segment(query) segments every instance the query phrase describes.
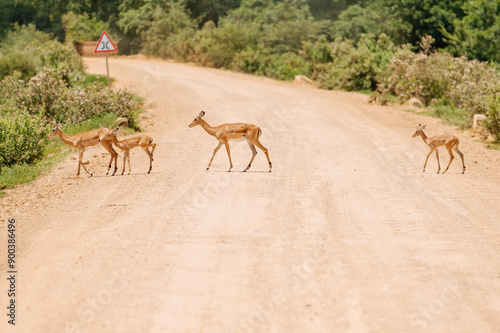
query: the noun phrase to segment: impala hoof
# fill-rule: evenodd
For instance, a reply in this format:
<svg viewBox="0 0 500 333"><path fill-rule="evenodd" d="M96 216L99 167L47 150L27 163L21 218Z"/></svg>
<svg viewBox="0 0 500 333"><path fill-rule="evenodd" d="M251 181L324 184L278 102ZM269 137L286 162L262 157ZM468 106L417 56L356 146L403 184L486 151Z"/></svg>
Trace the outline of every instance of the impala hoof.
<svg viewBox="0 0 500 333"><path fill-rule="evenodd" d="M209 170L209 167L207 167L206 170Z"/></svg>
<svg viewBox="0 0 500 333"><path fill-rule="evenodd" d="M90 174L91 178L93 175L91 172Z"/></svg>

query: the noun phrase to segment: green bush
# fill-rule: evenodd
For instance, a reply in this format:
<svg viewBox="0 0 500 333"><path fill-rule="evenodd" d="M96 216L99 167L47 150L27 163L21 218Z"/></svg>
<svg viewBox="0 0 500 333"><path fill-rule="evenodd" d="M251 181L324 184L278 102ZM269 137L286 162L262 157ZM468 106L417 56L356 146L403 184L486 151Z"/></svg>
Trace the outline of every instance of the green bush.
<svg viewBox="0 0 500 333"><path fill-rule="evenodd" d="M196 27L196 22L190 19L189 15L185 11L183 6L178 3L168 3L165 7L157 6L153 13L151 26L146 30L142 34L144 41L142 45L142 50L145 54L171 58L181 60L185 60L190 52L189 44L186 42L195 35Z"/></svg>
<svg viewBox="0 0 500 333"><path fill-rule="evenodd" d="M71 44L64 45L58 42L50 40L51 35L38 31L35 26L31 25L23 26L14 25L13 29L9 32L4 40L2 40L0 50L0 79L13 74L16 72L20 73L20 79L27 81L37 73L45 68L54 70L68 80L78 73L83 72L83 61Z"/></svg>
<svg viewBox="0 0 500 333"><path fill-rule="evenodd" d="M26 80L35 75L37 69L37 65L33 59L33 56L27 53L9 54L4 54L6 55L0 53L0 79L10 75L13 75L16 71L22 77Z"/></svg>
<svg viewBox="0 0 500 333"><path fill-rule="evenodd" d="M243 52L243 57L246 57L245 53L249 50L255 50L262 53L262 47L258 47L258 37L259 31L256 25L249 25L236 22L222 21L217 28L212 22L207 22L201 30L199 30L190 43L192 45L193 55L189 60L208 66L219 68L225 68L229 69L233 67L233 61L237 66L246 67L243 63L239 64L240 60L234 58L238 53ZM253 56L248 54L250 58Z"/></svg>
<svg viewBox="0 0 500 333"><path fill-rule="evenodd" d="M76 42L93 41L97 41L101 35L103 31L109 30L109 24L98 20L94 17L90 18L86 13L82 15L75 14L75 13L70 11L62 16L61 18L64 29L65 30L66 42Z"/></svg>
<svg viewBox="0 0 500 333"><path fill-rule="evenodd" d="M494 140L496 143L500 143L500 96L489 98L486 102L486 110L487 120L485 126L490 133L494 135Z"/></svg>
<svg viewBox="0 0 500 333"><path fill-rule="evenodd" d="M2 115L0 119L0 171L4 167L19 163L32 163L42 155L46 142L45 137L48 131L48 126L44 122L40 116L30 114L23 109L15 113L11 113L6 110L0 111Z"/></svg>
<svg viewBox="0 0 500 333"><path fill-rule="evenodd" d="M392 60L390 66L391 73L381 83L380 90L384 92L393 92L403 100L413 97L419 98L425 105L429 105L434 101L444 97L452 104L460 109L465 109L472 115L476 113L485 113L484 97L491 95L496 91L499 78L494 67L487 63L474 60L468 60L466 56L454 57L444 52L431 51L432 37L427 36L422 38L422 51L416 54L407 49L400 50Z"/></svg>
<svg viewBox="0 0 500 333"><path fill-rule="evenodd" d="M338 38L333 43L328 43L325 38L319 40L315 43L305 43L303 47L303 52L306 58L313 63L313 79L317 80L321 88L328 89L359 90L375 90L379 81L385 73L389 63L397 49L396 47L386 35L382 34L377 38L373 35L364 35L356 45L353 40L342 40Z"/></svg>
<svg viewBox="0 0 500 333"><path fill-rule="evenodd" d="M287 80L289 81L294 79L296 75L302 75L311 76L311 67L309 63L301 56L292 52L288 52L283 54L279 54L275 53L271 55L263 68L259 71L257 73L265 76L281 80Z"/></svg>
<svg viewBox="0 0 500 333"><path fill-rule="evenodd" d="M0 91L2 95L0 102L12 110L17 110L21 108L33 115L40 115L49 121L80 123L100 115L111 113L119 117L126 117L129 121L130 126L137 128L134 111L138 108L138 103L134 96L124 90L114 91L108 91L107 87L102 81L95 81L91 84L85 84L83 78L81 84L77 82L70 87L62 76L53 71L46 70L38 73L26 83L17 76L8 77L0 83Z"/></svg>

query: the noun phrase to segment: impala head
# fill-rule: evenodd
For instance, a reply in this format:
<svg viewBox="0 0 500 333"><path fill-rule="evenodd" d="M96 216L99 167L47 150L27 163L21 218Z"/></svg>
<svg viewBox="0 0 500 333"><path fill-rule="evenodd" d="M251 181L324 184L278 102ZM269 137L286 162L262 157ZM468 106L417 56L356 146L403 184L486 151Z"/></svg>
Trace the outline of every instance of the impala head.
<svg viewBox="0 0 500 333"><path fill-rule="evenodd" d="M415 137L420 134L421 131L422 133L423 129L425 129L426 125L423 125L423 126L420 124L419 124L416 131L412 136L413 137Z"/></svg>
<svg viewBox="0 0 500 333"><path fill-rule="evenodd" d="M195 118L189 125L190 129L191 128L195 126L200 124L200 121L205 114L205 111L201 111L198 116L198 117Z"/></svg>
<svg viewBox="0 0 500 333"><path fill-rule="evenodd" d="M56 123L55 125L49 134L47 138L48 139L50 139L57 135L57 134L62 131L61 130L60 128L61 124L60 123Z"/></svg>
<svg viewBox="0 0 500 333"><path fill-rule="evenodd" d="M101 134L99 138L99 142L101 142L101 140L111 141L114 139L116 139L116 133L118 132L119 128L117 128L109 132L105 132Z"/></svg>

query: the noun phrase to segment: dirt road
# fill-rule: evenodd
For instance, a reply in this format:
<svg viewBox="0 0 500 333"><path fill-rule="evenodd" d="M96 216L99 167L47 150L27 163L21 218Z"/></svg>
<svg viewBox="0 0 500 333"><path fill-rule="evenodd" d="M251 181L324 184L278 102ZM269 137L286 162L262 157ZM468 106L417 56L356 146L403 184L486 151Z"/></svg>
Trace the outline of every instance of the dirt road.
<svg viewBox="0 0 500 333"><path fill-rule="evenodd" d="M104 177L107 157L102 146L89 149L85 155L97 177L76 176L76 153L34 184L20 187L1 200L2 221L15 216L18 226L17 332L486 332L500 332L500 152L488 150L464 133L458 132L468 171L462 176L460 159L455 160L447 174L438 176L436 159L433 155L424 174L422 168L428 149L421 139L411 137L417 123L426 121L428 136L454 130L440 125L439 121L388 107L368 105L366 95L328 91L229 72L156 60L134 59L110 59L110 73L117 87L125 87L146 98L150 110L143 116L143 125L158 143L152 174L146 174L150 161L141 149L132 150L132 175ZM204 170L218 142L199 127L188 129L188 125L201 110L206 110L205 120L212 125L228 122L250 122L262 127L261 143L268 148L274 170L269 174L265 156L260 150L249 172L242 174L252 155L247 143L231 143L234 172L226 173L229 163L225 150L219 151L209 172ZM2 223L0 243L2 277L6 273L6 223ZM106 73L103 59L86 59L90 73ZM8 284L4 277L0 283L1 307L6 314ZM448 163L447 151L441 150L442 166ZM2 312L2 333L8 325Z"/></svg>

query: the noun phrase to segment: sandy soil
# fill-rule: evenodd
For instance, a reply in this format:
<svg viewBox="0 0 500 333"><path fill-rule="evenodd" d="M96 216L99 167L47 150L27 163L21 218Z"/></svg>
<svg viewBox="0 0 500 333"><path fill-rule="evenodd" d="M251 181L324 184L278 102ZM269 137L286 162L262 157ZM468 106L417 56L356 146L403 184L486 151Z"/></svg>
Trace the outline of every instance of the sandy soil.
<svg viewBox="0 0 500 333"><path fill-rule="evenodd" d="M89 148L85 156L97 176L76 175L76 153L34 184L18 187L0 201L2 222L15 216L18 224L18 309L17 332L448 332L500 332L500 152L488 150L466 134L440 124L438 120L392 108L370 105L365 94L326 91L246 75L156 60L138 59L110 59L110 74L117 79L114 87L124 87L147 98L148 108L142 123L158 144L152 174L146 174L150 160L141 149L132 150L132 175L105 177L107 157L102 147ZM265 156L260 150L249 172L242 173L252 154L246 142L231 144L234 172L226 173L229 163L224 148L216 156L210 171L204 171L218 142L200 127L189 129L188 125L201 110L206 110L205 120L212 125L230 122L250 122L263 128L261 142L269 149L274 171L269 174ZM460 159L454 161L447 175L437 174L436 157L431 157L425 174L422 168L428 148L421 139L411 137L417 123L426 123L428 136L447 131L457 133L468 170L462 176ZM6 223L0 224L0 272L6 274ZM2 333L6 327L7 281L3 277L0 282ZM86 59L90 73L105 73L104 59ZM441 148L441 165L447 165L449 155ZM122 169L122 152L117 167Z"/></svg>

